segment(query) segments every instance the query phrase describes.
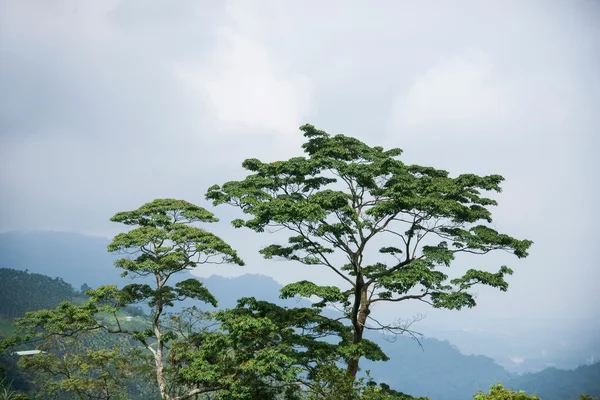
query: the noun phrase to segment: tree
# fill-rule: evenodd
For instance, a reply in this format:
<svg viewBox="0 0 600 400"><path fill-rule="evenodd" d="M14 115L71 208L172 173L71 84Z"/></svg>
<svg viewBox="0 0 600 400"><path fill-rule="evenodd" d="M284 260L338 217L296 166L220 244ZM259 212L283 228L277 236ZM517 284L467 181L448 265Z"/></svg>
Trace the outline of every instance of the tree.
<svg viewBox="0 0 600 400"><path fill-rule="evenodd" d="M122 252L136 255L136 258L125 257L116 261L115 265L124 270L123 277L128 275L138 278L150 277L153 285L136 283L125 286L117 296L119 306L140 302L147 303L151 309L151 328L144 332L135 332L134 336L153 354L156 371L156 378L162 399L172 399L164 373L165 362L165 344L174 338L172 331L164 331L162 318L166 308L173 306L175 301L181 301L187 298L198 300L217 306L217 301L198 279L190 278L179 282L172 286L168 285L175 274L195 268L198 264L215 263L234 263L240 265L245 265L235 251L219 237L191 224L199 222L209 223L218 221L213 214L203 208L181 200L167 199L157 199L133 211L121 212L113 216L110 220L136 227L128 232L116 235L107 249L112 252ZM187 398L202 392L204 388L197 388L178 398ZM102 301L102 293L97 291L92 297Z"/></svg>
<svg viewBox="0 0 600 400"><path fill-rule="evenodd" d="M490 392L488 393L479 392L474 395L474 399L479 400L541 400L534 395L528 395L523 391L515 392L505 388L499 383L490 388Z"/></svg>
<svg viewBox="0 0 600 400"><path fill-rule="evenodd" d="M307 124L300 128L307 140L302 147L308 156L268 163L255 159L246 159L242 165L250 174L244 179L210 187L206 195L215 205L226 204L238 207L250 218L233 220L232 226L249 228L259 233L271 228L290 232L287 245L271 244L260 251L266 259L281 258L312 266L321 266L334 272L345 286L341 289L336 286L322 286L306 280L285 286L281 293L284 298L300 295L306 297L315 296L321 299L315 306L333 305L343 310L353 330L352 347L347 359L347 370L352 377L356 377L360 358L366 355L363 337L365 329L375 329L398 333L409 332L407 323L389 325L380 323L370 315L375 303L419 300L437 308L458 309L476 306L474 294L469 290L476 284L486 285L506 291L509 286L504 277L514 272L502 265L496 273L471 268L463 276L451 279L439 267L449 267L457 254L465 253L482 255L497 250L512 251L518 258L526 257L532 241L516 239L493 229L490 207L497 204L494 199L483 196L480 192L501 191L501 175L478 176L473 174L464 174L453 178L445 171L418 165L407 165L398 159L402 151L396 148L385 151L382 147L371 147L354 138L341 135L332 136ZM381 254L377 260L374 248Z"/></svg>
<svg viewBox="0 0 600 400"><path fill-rule="evenodd" d="M215 389L211 387L194 387L184 393L179 393L179 388L172 385L166 379L165 366L168 354L167 344L179 337L169 326L165 312L177 302L187 299L194 299L216 306L217 301L198 279L190 278L172 284L175 275L206 263L232 263L243 265L242 261L231 247L217 236L191 224L199 222L216 222L216 218L205 209L181 200L159 199L143 205L136 210L118 213L110 219L133 227L130 231L116 235L108 247L108 251L124 253L124 257L117 260L114 265L124 270L122 276L130 276L143 282L130 284L120 289L115 286L104 286L87 290L88 301L81 305L65 302L52 310L41 310L28 313L16 323L23 336L7 338L4 342L4 347L33 340L41 341L42 345L52 342L56 338L75 337L79 339L87 332L102 332L126 335L140 343L152 355L155 377L161 398L183 400ZM150 319L143 325L132 325L123 320L122 310L127 306L138 303L147 304L150 309ZM67 366L70 371L82 372L83 362L89 364L88 359L73 359ZM87 357L106 357L106 361L114 364L120 362L119 354L83 354ZM90 377L85 370L82 376L86 379ZM34 356L33 360L42 360L43 357Z"/></svg>
<svg viewBox="0 0 600 400"><path fill-rule="evenodd" d="M31 377L37 397L67 399L110 399L129 398L132 393L157 394L157 387L147 383L152 382L153 362L149 356L131 336L110 334L117 328L107 320L112 316L100 312L96 304L89 301L82 305L76 305L70 302L64 302L52 310L44 309L30 312L15 321L15 335L0 341L0 351L5 351L16 346L29 350L34 343L40 354L20 356L18 366L27 372L27 377ZM148 400L157 396L145 396Z"/></svg>
<svg viewBox="0 0 600 400"><path fill-rule="evenodd" d="M173 316L178 330L186 339L173 344L171 352L174 376L178 384L186 386L216 387L210 398L216 400L234 399L295 400L411 400L416 398L393 390L386 384L376 385L372 378L353 380L339 364L345 358L339 346L321 339L335 335L346 337L349 328L338 321L323 317L317 308L288 308L252 298L241 298L235 308L216 312L213 319L207 321L218 321L219 330L201 329L188 330L190 320L198 327L197 321L205 318L189 318L190 312L197 315L198 311L193 309Z"/></svg>
<svg viewBox="0 0 600 400"><path fill-rule="evenodd" d="M209 321L217 322L218 330L190 328L190 320L197 327L199 318L188 318L189 313L198 314L196 309L174 315L176 329L184 339L173 344L171 352L174 378L179 385L219 388L212 395L214 399L306 399L309 393L320 399L331 397L331 389L325 386L323 374L325 370L332 374L339 369L336 365L343 357L337 350L338 346L319 339L336 335L344 335L347 327L338 322L327 320L314 308L288 308L252 298L241 298L236 308L217 311Z"/></svg>
<svg viewBox="0 0 600 400"><path fill-rule="evenodd" d="M34 381L39 395L45 398L68 399L103 399L108 400L129 399L132 392L139 392L143 390L144 382L148 382L147 377L151 376L148 362L138 348L122 343L111 349L106 346L111 343L106 343L83 340L82 334L75 337L66 337L55 335L45 341L42 347L47 351L35 356L23 356L19 361L19 366L34 374ZM91 336L101 335L105 332L97 332L86 335Z"/></svg>
<svg viewBox="0 0 600 400"><path fill-rule="evenodd" d="M85 295L88 290L92 289L87 283L83 283L80 288L79 294L81 295Z"/></svg>

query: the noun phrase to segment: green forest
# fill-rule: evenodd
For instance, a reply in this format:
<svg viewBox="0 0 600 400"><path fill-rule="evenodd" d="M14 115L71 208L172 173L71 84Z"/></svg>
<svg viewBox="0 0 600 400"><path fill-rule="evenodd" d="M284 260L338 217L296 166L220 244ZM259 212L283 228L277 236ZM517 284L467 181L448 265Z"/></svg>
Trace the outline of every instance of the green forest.
<svg viewBox="0 0 600 400"><path fill-rule="evenodd" d="M447 272L459 254L482 259L483 264L489 252L509 252L519 259L526 257L533 242L496 231L492 224L492 207L498 205L492 194L501 191L502 176L466 174L453 177L446 171L427 166L405 164L400 160L401 150L372 147L354 138L341 135L332 136L310 125L303 125L305 156L269 163L247 158L242 164L248 174L244 179L210 187L205 196L216 206L233 206L241 215L230 224L266 235L274 231L288 235L286 242L276 242L259 250L265 259L287 260L290 267L328 270L339 276L339 286L325 286L306 280L289 284L280 289L280 299L305 298L313 302L294 308L238 294L237 306L218 310L219 299L197 278L183 278L186 272L210 264L244 265L243 256L205 226L219 222L211 211L187 201L167 198L153 200L134 210L117 212L110 220L125 227L108 246L107 251L116 255L115 267L133 283L121 286L96 282L77 291L61 279L10 269L0 269L2 285L0 311L3 321L2 360L4 398L79 399L330 399L397 400L418 398L404 390L401 380L416 379L425 369L399 379L399 384L378 381L364 365L384 365L396 356L371 338L370 331L414 338L414 347L422 340L415 328L418 317L391 325L380 322L371 312L378 303L422 302L437 309L460 310L477 306L477 287L486 286L505 292L510 288L506 279L514 270L504 265L469 270L457 277ZM600 392L598 380L599 364L572 371L547 370L530 376L508 377L473 395L474 399L590 399ZM39 354L18 356L17 351L37 349ZM568 384L549 393L559 380ZM457 366L450 364L442 366L450 371Z"/></svg>

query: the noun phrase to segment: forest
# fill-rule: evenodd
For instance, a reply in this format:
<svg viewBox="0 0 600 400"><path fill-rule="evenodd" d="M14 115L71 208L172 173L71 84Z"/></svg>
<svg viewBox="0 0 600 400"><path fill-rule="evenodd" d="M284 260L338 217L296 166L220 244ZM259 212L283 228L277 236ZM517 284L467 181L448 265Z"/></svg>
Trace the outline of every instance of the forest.
<svg viewBox="0 0 600 400"><path fill-rule="evenodd" d="M47 276L39 274L29 274L28 271L19 271L11 269L2 268L0 271L1 292L0 290L0 318L7 319L24 316L25 312L40 309L54 308L62 301L70 299L75 295L72 286L59 278L52 279Z"/></svg>
<svg viewBox="0 0 600 400"><path fill-rule="evenodd" d="M414 328L417 318L390 324L380 322L373 314L375 304L418 301L438 309L459 310L477 306L476 287L486 286L507 292L507 278L514 270L506 266L472 269L456 277L445 272L461 254L482 258L492 252L508 252L518 259L526 257L533 242L494 230L491 209L498 202L486 193L501 192L502 175L463 174L453 178L445 171L426 166L404 164L399 158L402 150L373 147L345 135L332 136L309 125L303 125L305 157L267 163L248 158L242 165L249 173L244 179L210 187L205 196L216 206L226 205L236 208L243 217L233 219L230 224L262 234L275 231L288 234L287 242L276 242L259 250L265 259L286 260L290 264L330 271L339 277L339 286L327 286L304 280L280 288L281 299L311 299L299 307L289 307L239 294L235 307L215 310L220 300L197 278L180 279L186 272L210 264L245 265L242 256L223 239L204 227L219 220L209 210L186 201L167 198L153 200L134 210L118 212L110 220L130 229L116 235L106 249L117 256L114 266L133 282L121 287L114 284L86 286L76 291L61 279L3 268L1 316L14 321L14 329L1 340L5 392L9 398L78 399L329 399L398 400L418 398L404 392L401 381L416 378L404 376L395 386L376 380L363 365L382 365L397 356L373 340L370 331L413 338L415 347L423 340ZM555 369L530 377L511 377L471 395L476 399L575 399L597 394L597 364L572 372L574 379ZM542 382L581 379L587 391L541 395L547 389ZM16 351L36 348L40 354L17 357ZM527 394L520 387L534 388ZM451 372L455 365L442 366Z"/></svg>

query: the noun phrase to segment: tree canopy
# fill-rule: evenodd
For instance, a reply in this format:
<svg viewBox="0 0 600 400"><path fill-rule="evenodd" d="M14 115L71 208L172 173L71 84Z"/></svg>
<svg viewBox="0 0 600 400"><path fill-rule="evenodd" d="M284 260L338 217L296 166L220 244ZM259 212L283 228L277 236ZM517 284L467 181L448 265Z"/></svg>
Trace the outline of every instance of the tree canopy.
<svg viewBox="0 0 600 400"><path fill-rule="evenodd" d="M427 166L407 165L399 159L402 151L397 148L372 147L354 138L341 135L332 136L310 125L300 127L306 139L302 147L307 157L295 157L285 161L263 162L257 159L246 159L242 165L250 173L245 179L212 186L205 195L216 205L227 204L239 207L249 218L233 220L233 226L249 228L259 233L271 228L286 230L290 235L286 244L272 244L260 250L265 258L281 258L312 266L321 266L334 272L340 279L340 286L323 286L306 280L286 286L282 291L282 296L315 296L321 299L317 306L332 304L343 309L353 328L353 355L348 358L348 372L356 377L360 357L369 354L362 344L364 329L378 329L401 333L407 330L407 325L400 324L396 326L381 324L370 316L373 305L378 302L398 302L406 300L419 300L438 308L459 309L477 305L471 288L475 285L487 285L505 291L509 288L505 277L514 271L506 266L501 266L494 272L470 268L464 275L451 279L441 268L450 266L458 253L483 255L496 250L508 251L520 258L527 257L532 241L516 239L493 229L490 207L498 204L487 192L500 192L501 175L479 176L472 173L453 177L446 171ZM343 255L345 262L334 261L337 255ZM382 239L389 241L392 245L382 245Z"/></svg>
<svg viewBox="0 0 600 400"><path fill-rule="evenodd" d="M367 376L358 376L360 359L389 360L379 346L365 337L366 330L414 334L410 321L387 324L371 315L376 303L416 300L437 308L456 309L476 306L475 285L485 285L506 292L511 268L499 265L458 273L446 269L462 261L457 255L483 256L495 251L505 251L523 259L533 242L497 231L493 225L491 207L498 205L492 193L501 192L501 175L451 174L444 170L401 162L401 149L369 146L357 139L341 135L333 136L310 125L303 125L305 156L271 163L249 158L241 164L250 173L243 179L209 187L206 197L215 205L228 204L238 207L246 217L232 220L233 227L245 227L260 233L273 229L287 234L287 241L269 244L259 252L267 259L278 258L329 271L340 280L335 286L304 280L283 286L281 298L300 296L317 300L308 307L289 308L243 296L233 309L214 311L193 307L169 313L177 303L189 298L216 308L217 300L198 278L176 279L183 273L208 263L245 265L234 249L224 240L199 226L218 221L210 211L182 200L157 199L134 210L116 213L110 220L132 228L114 237L107 250L122 255L114 264L135 282L122 286L82 287L88 297L83 303L63 302L54 308L29 312L15 323L21 336L4 339L3 347L36 341L44 352L19 363L30 370L56 376L44 386L48 393L69 393L80 397L111 398L129 395L124 386L136 374L152 373L156 384L145 387L149 397L156 395L165 400L184 400L192 398L290 400L342 399L347 400L405 400L413 398ZM124 339L111 349L85 345L85 339L116 336ZM527 398L495 386L489 394L478 393L476 398ZM149 316L137 309L135 320L122 318L138 304L147 306ZM323 309L331 306L341 312L336 315ZM135 370L124 367L133 359Z"/></svg>

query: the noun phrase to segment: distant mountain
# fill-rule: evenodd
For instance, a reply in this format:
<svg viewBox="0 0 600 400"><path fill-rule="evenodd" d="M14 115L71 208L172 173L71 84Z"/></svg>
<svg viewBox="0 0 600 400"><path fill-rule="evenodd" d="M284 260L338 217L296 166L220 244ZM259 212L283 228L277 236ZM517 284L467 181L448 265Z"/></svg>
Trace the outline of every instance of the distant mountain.
<svg viewBox="0 0 600 400"><path fill-rule="evenodd" d="M586 329L582 329L577 323L571 324L563 322L540 320L533 320L525 323L521 320L504 319L495 323L487 320L485 324L489 327L486 331L429 329L427 332L430 336L447 339L459 348L464 354L485 354L513 373L526 373L537 372L550 367L562 369L573 369L579 366L590 364L600 361L600 329L593 327L594 321L586 322ZM520 326L518 336L501 333L503 326ZM493 326L498 326L498 331L494 330Z"/></svg>
<svg viewBox="0 0 600 400"><path fill-rule="evenodd" d="M55 307L62 301L72 299L75 293L71 285L60 278L51 278L45 275L33 273L28 273L21 270L0 268L0 318L10 319L24 315L27 311L31 311L39 309L50 309Z"/></svg>
<svg viewBox="0 0 600 400"><path fill-rule="evenodd" d="M61 278L73 285L77 291L84 283L93 288L107 284L125 285L131 283L131 279L119 276L122 271L114 266L115 261L121 255L107 252L107 247L110 242L108 239L67 232L36 231L32 232L12 232L0 233L0 268L11 268L46 275L53 278ZM219 308L235 307L238 297L251 297L296 307L297 300L288 300L284 302L278 298L281 285L271 278L263 275L245 275L243 279L229 278L216 275L201 280L219 301ZM173 277L176 281L194 277L190 272Z"/></svg>
<svg viewBox="0 0 600 400"><path fill-rule="evenodd" d="M561 370L554 368L549 368L534 374L524 374L506 381L505 386L520 390L524 390L528 393L536 393L542 400L578 400L579 398L575 393L583 393L595 396L600 396L600 363L596 363L591 365L581 366L573 370Z"/></svg>
<svg viewBox="0 0 600 400"><path fill-rule="evenodd" d="M120 272L112 265L118 256L107 252L106 248L109 243L107 239L66 232L47 232L9 232L0 234L0 267L27 270L31 272L43 274L53 278L60 277L71 283L77 290L84 282L93 287L95 282L102 282L102 284L120 284L126 281L120 278Z"/></svg>
<svg viewBox="0 0 600 400"><path fill-rule="evenodd" d="M544 400L562 399L566 400L588 389L587 394L600 395L600 390L594 392L593 382L600 382L600 364L571 371L548 369L536 374L517 376L509 373L491 358L483 356L465 355L455 346L446 341L429 338L422 339L422 348L411 338L400 336L392 343L374 335L369 338L376 341L391 358L388 362L363 362L363 370L369 370L375 379L389 383L393 387L416 396L426 395L435 400L451 400L471 398L478 389L486 389L495 382L501 382L514 388L542 393L541 384L552 381L552 389L545 394ZM61 278L79 288L84 282L93 287L103 284L126 284L130 281L119 276L119 270L112 265L117 256L106 251L109 240L70 233L35 232L31 233L0 233L0 267L19 269ZM215 276L202 279L203 284L218 298L220 307L233 307L239 297L251 297L293 307L310 305L309 301L291 299L283 301L279 299L280 285L270 277L259 275L245 275L234 278ZM559 392L565 397L556 397ZM190 275L179 278L187 279Z"/></svg>
<svg viewBox="0 0 600 400"><path fill-rule="evenodd" d="M448 342L430 338L421 339L422 348L412 339L405 336L399 336L394 342L390 342L372 337L382 348L385 353L392 359L387 362L364 362L362 368L370 370L374 377L416 397L421 396L427 396L434 400L446 400L469 399L479 390L487 390L492 384L509 380L513 376L491 358L483 356L467 356L463 354L454 346Z"/></svg>
<svg viewBox="0 0 600 400"><path fill-rule="evenodd" d="M282 286L272 278L264 275L252 274L246 274L241 276L232 278L215 275L205 278L201 278L203 283L219 301L219 308L230 308L235 307L239 298L244 297L253 297L257 299L275 303L279 305L291 307L308 307L311 303L305 300L289 299L283 300L279 298L279 291Z"/></svg>

